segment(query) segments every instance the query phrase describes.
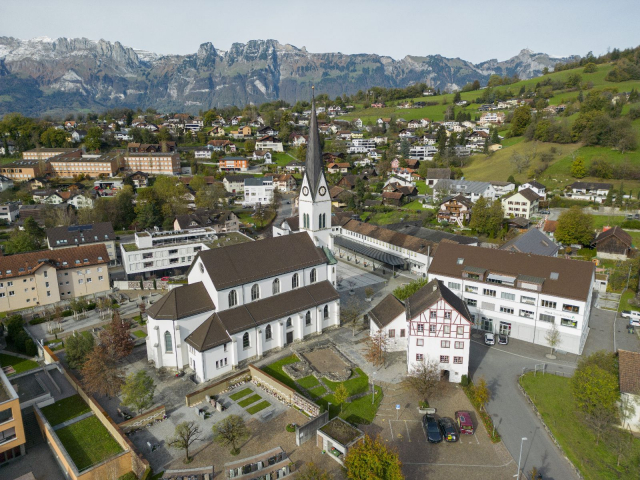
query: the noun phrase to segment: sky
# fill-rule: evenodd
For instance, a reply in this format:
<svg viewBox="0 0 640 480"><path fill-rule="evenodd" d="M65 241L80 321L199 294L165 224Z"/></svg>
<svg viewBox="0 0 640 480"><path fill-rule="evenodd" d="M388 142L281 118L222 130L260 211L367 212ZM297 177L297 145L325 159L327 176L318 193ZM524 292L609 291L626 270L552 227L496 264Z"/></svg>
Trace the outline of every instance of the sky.
<svg viewBox="0 0 640 480"><path fill-rule="evenodd" d="M235 1L204 0L176 1L110 0L106 2L84 1L73 2L54 0L1 0L0 5L0 35L26 39L37 37L84 37L94 40L102 39L161 54L194 54L201 43L210 42L218 49L227 50L232 43L271 38L312 52L373 53L400 59L407 55L422 56L438 54L448 57L459 57L476 63L490 59L506 60L525 48L558 56L583 55L592 50L596 56L610 49L632 47L640 44L640 30L636 25L640 12L640 0L614 0L604 3L600 0L539 0L483 1L457 0L453 1L409 0L320 0L313 3L306 0Z"/></svg>

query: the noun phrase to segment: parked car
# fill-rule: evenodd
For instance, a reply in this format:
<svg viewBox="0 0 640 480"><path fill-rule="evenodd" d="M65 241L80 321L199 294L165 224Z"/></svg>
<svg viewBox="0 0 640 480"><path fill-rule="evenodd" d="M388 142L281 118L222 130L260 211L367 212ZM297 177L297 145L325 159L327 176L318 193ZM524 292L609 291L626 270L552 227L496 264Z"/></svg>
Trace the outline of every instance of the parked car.
<svg viewBox="0 0 640 480"><path fill-rule="evenodd" d="M469 412L465 411L455 411L455 418L461 435L462 434L467 434L474 435L474 428L472 420Z"/></svg>
<svg viewBox="0 0 640 480"><path fill-rule="evenodd" d="M634 213L634 219L640 219L640 213L636 213L635 215Z"/></svg>
<svg viewBox="0 0 640 480"><path fill-rule="evenodd" d="M640 322L640 311L636 311L624 310L620 313L623 318L628 318L634 320L639 320Z"/></svg>
<svg viewBox="0 0 640 480"><path fill-rule="evenodd" d="M510 338L506 335L500 334L498 337L498 343L501 345L507 345L509 341L508 338Z"/></svg>
<svg viewBox="0 0 640 480"><path fill-rule="evenodd" d="M629 325L633 327L640 327L640 319L629 318Z"/></svg>
<svg viewBox="0 0 640 480"><path fill-rule="evenodd" d="M427 439L431 443L440 443L443 439L435 416L427 414L423 416L423 426Z"/></svg>
<svg viewBox="0 0 640 480"><path fill-rule="evenodd" d="M550 210L539 210L538 213L544 215L548 215L550 214Z"/></svg>
<svg viewBox="0 0 640 480"><path fill-rule="evenodd" d="M456 442L458 439L458 435L454 421L448 417L441 417L438 422L443 438L446 442Z"/></svg>
<svg viewBox="0 0 640 480"><path fill-rule="evenodd" d="M492 333L485 333L484 340L485 344L488 345L495 345L495 335Z"/></svg>

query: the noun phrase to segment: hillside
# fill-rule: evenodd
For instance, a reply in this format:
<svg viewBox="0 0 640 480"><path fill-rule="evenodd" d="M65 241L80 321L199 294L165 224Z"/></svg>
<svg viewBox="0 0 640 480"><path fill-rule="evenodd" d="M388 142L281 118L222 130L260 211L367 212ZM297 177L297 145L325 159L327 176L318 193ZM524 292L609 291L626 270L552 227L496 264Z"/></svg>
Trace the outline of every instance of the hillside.
<svg viewBox="0 0 640 480"><path fill-rule="evenodd" d="M117 107L144 108L152 107L162 112L185 111L192 113L228 105L241 106L282 99L290 103L309 99L312 85L316 85L316 93L326 93L333 98L345 93L351 94L374 87L398 88L422 82L439 89L456 89L477 79L484 85L492 74L529 78L539 76L545 66L552 69L555 64L575 60L575 57L559 58L526 50L505 61L490 60L476 64L457 58L453 60L439 55L423 56L407 56L399 60L373 54L311 53L291 45L284 45L274 40L253 40L245 44L234 43L228 51L217 50L211 43L202 43L196 53L185 55L162 55L134 50L117 42L95 41L84 38L37 39L24 41L8 37L0 37L0 115L15 111L28 115L37 116L75 111L98 111Z"/></svg>

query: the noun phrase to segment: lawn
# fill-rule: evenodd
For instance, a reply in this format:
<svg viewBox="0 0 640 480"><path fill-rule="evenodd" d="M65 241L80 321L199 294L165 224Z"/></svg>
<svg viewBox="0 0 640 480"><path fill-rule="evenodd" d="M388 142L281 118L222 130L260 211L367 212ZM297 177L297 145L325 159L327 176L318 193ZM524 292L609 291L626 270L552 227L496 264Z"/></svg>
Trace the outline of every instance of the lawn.
<svg viewBox="0 0 640 480"><path fill-rule="evenodd" d="M299 361L299 358L295 355L291 355L275 362L271 364L261 368L264 372L288 386L296 390L298 390L296 383L281 369L285 365L295 363Z"/></svg>
<svg viewBox="0 0 640 480"><path fill-rule="evenodd" d="M415 200L413 201L408 203L402 206L404 207L401 208L407 209L421 211L423 211L423 207L419 200Z"/></svg>
<svg viewBox="0 0 640 480"><path fill-rule="evenodd" d="M320 385L320 383L317 378L312 375L305 377L298 380L297 381L297 382L300 386L309 390L316 386Z"/></svg>
<svg viewBox="0 0 640 480"><path fill-rule="evenodd" d="M413 213L413 212L398 210L394 210L387 212L376 213L370 212L365 212L361 217L363 221L368 217L368 222L379 225L383 225L413 220L418 218L418 213L422 213L422 211Z"/></svg>
<svg viewBox="0 0 640 480"><path fill-rule="evenodd" d="M316 400L325 394L327 391L325 387L321 385L319 385L311 389L309 389L309 392L315 400Z"/></svg>
<svg viewBox="0 0 640 480"><path fill-rule="evenodd" d="M373 403L371 394L361 397L350 403L343 404L342 412L337 404L333 395L327 395L317 400L316 403L326 409L330 401L331 405L329 406L330 418L338 416L354 424L368 424L372 422L378 409L383 397L381 387L375 386L375 399Z"/></svg>
<svg viewBox="0 0 640 480"><path fill-rule="evenodd" d="M248 395L254 391L250 388L246 388L242 390L231 395L229 396L232 400L236 401Z"/></svg>
<svg viewBox="0 0 640 480"><path fill-rule="evenodd" d="M356 378L353 373L352 376L348 381L343 382L350 396L367 391L370 388L369 385L368 377L361 369L357 368L354 370L360 375ZM341 382L334 382L324 379L324 383L334 392L338 386Z"/></svg>
<svg viewBox="0 0 640 480"><path fill-rule="evenodd" d="M4 367L11 366L15 369L15 373L8 376L25 372L39 367L38 363L34 361L20 357L2 353L0 353L0 366Z"/></svg>
<svg viewBox="0 0 640 480"><path fill-rule="evenodd" d="M254 414L270 406L270 402L266 400L263 401L245 410L250 414Z"/></svg>
<svg viewBox="0 0 640 480"><path fill-rule="evenodd" d="M256 402L262 398L259 394L254 394L247 398L238 402L239 406L244 408Z"/></svg>
<svg viewBox="0 0 640 480"><path fill-rule="evenodd" d="M82 471L91 466L105 460L122 451L120 446L96 417L94 416L70 425L55 432L79 471Z"/></svg>
<svg viewBox="0 0 640 480"><path fill-rule="evenodd" d="M41 408L43 414L49 422L51 426L55 426L64 422L82 415L91 411L89 407L83 399L77 394L63 399L51 405Z"/></svg>
<svg viewBox="0 0 640 480"><path fill-rule="evenodd" d="M635 439L632 448L631 454L624 459L621 466L617 467L617 458L608 441L601 441L597 446L593 431L575 417L573 398L571 392L570 379L553 375L538 375L528 374L522 378L521 383L534 402L547 426L549 427L571 461L580 471L586 480L638 479L638 473L637 466L640 459L640 439Z"/></svg>
<svg viewBox="0 0 640 480"><path fill-rule="evenodd" d="M627 310L636 310L639 308L631 305L630 306L629 301L635 297L635 293L631 290L626 290L621 296L620 302L618 311Z"/></svg>
<svg viewBox="0 0 640 480"><path fill-rule="evenodd" d="M593 219L594 228L597 230L602 230L604 226L608 226L612 227L618 225L620 225L626 221L626 216L620 216L596 215L592 215Z"/></svg>
<svg viewBox="0 0 640 480"><path fill-rule="evenodd" d="M135 337L140 338L145 338L147 335L147 333L141 330L136 330L132 332L131 332Z"/></svg>

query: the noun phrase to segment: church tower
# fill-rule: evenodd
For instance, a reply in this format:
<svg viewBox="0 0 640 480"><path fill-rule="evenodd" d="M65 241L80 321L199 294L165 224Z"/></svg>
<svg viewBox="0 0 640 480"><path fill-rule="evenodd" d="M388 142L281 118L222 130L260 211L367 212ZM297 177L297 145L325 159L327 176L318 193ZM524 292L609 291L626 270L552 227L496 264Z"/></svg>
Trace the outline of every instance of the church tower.
<svg viewBox="0 0 640 480"><path fill-rule="evenodd" d="M317 246L331 248L331 200L328 189L328 185L324 173L323 163L315 105L315 96L313 96L311 116L309 124L309 136L307 147L305 166L305 171L299 198L299 225L300 231L306 231Z"/></svg>

